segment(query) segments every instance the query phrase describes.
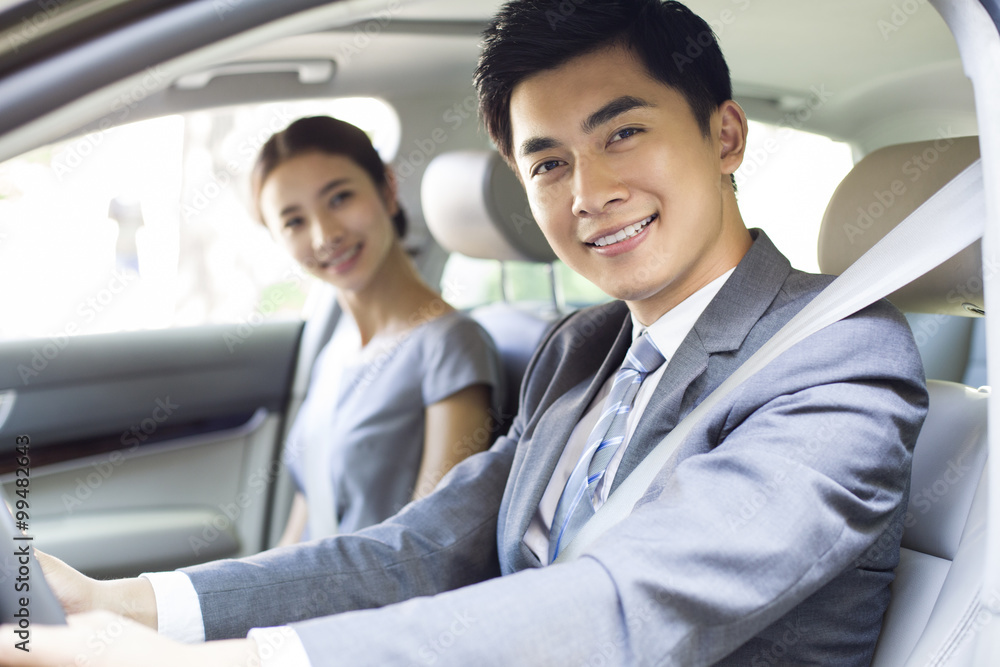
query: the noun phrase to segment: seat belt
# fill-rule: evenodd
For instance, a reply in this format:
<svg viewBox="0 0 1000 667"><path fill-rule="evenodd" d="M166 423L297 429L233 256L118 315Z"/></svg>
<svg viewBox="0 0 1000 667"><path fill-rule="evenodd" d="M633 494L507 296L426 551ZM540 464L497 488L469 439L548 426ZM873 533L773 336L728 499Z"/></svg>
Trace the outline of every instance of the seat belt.
<svg viewBox="0 0 1000 667"><path fill-rule="evenodd" d="M773 359L810 335L866 307L901 288L944 262L983 236L986 216L984 185L981 160L976 161L929 198L849 267L791 319L679 423L634 469L554 561L558 563L576 558L586 547L629 514L686 437L715 405Z"/></svg>

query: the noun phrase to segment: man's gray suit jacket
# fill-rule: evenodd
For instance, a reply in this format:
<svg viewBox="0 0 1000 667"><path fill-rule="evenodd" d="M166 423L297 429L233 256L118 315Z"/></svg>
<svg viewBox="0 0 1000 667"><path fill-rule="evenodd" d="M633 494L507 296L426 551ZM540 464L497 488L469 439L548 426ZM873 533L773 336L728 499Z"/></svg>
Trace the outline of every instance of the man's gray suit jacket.
<svg viewBox="0 0 1000 667"><path fill-rule="evenodd" d="M788 351L723 400L681 446L628 517L571 562L544 568L522 540L569 434L603 382L620 364L630 341L631 324L625 304L614 302L576 312L558 324L539 348L526 373L518 413L509 432L490 449L459 464L435 492L381 524L358 533L186 569L198 591L208 639L244 636L250 628L293 623L315 667L326 665L754 665L792 664L863 665L870 660L897 560L913 445L927 409L923 370L908 326L896 310L883 301L810 337ZM672 427L823 287L830 279L794 271L763 233L755 230L755 243L672 357L634 434L615 479L616 486Z"/></svg>

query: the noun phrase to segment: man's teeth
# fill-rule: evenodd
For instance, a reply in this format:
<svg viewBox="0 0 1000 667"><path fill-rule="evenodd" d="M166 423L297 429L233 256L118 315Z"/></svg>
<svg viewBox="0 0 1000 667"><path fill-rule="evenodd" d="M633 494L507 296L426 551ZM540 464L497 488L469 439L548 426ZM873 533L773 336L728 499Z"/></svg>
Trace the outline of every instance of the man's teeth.
<svg viewBox="0 0 1000 667"><path fill-rule="evenodd" d="M638 223L626 227L615 234L606 236L598 239L594 241L594 245L601 247L612 245L634 236L652 221L655 216L651 216L646 219Z"/></svg>

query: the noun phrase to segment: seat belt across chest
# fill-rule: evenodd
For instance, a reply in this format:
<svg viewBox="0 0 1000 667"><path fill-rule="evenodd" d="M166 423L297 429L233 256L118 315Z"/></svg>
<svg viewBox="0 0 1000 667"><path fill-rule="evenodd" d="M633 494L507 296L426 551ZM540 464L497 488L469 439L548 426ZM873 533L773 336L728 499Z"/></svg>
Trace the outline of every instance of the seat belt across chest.
<svg viewBox="0 0 1000 667"><path fill-rule="evenodd" d="M928 199L850 266L789 321L697 406L644 458L561 552L554 562L559 563L576 558L594 541L628 515L681 444L715 405L772 360L813 333L855 313L901 288L944 262L983 236L986 217L985 193L981 160L977 160Z"/></svg>

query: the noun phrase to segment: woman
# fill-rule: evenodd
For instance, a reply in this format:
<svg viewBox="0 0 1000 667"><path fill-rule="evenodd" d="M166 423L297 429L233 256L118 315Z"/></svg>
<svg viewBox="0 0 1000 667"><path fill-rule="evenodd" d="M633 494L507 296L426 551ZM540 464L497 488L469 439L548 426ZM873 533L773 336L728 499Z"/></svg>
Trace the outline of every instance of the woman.
<svg viewBox="0 0 1000 667"><path fill-rule="evenodd" d="M339 532L352 532L390 517L409 501L429 492L449 469L466 456L486 447L491 425L488 409L501 395L499 362L488 334L474 322L451 307L421 279L401 244L407 223L396 198L396 181L361 129L329 117L301 118L263 145L252 174L252 191L260 219L308 272L336 287L343 314L331 340L317 358L308 393L286 442L285 460L299 488L280 545Z"/></svg>

